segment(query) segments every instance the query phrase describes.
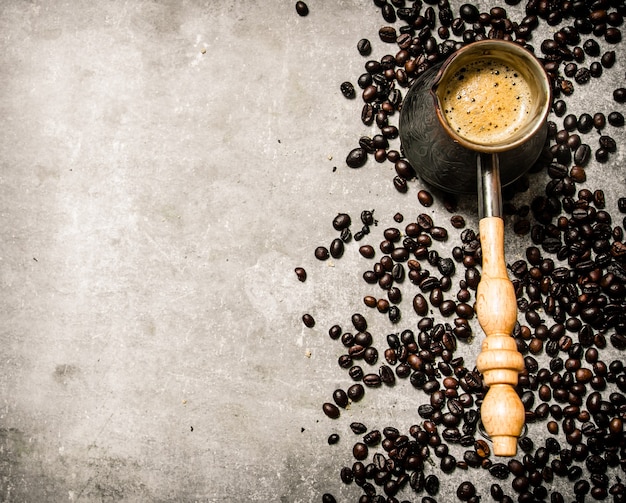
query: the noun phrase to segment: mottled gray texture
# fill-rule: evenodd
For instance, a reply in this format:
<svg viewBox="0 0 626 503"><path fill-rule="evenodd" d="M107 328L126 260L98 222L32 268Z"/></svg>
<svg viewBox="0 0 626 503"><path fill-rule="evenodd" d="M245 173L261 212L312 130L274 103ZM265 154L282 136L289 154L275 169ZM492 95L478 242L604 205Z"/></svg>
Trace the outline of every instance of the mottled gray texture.
<svg viewBox="0 0 626 503"><path fill-rule="evenodd" d="M13 501L318 501L325 490L356 500L354 489L341 487L337 471L350 460L349 421L362 420L378 428L391 423L404 428L417 421L416 407L424 398L405 385L390 393L371 394L334 424L321 414L321 403L348 380L335 362L342 349L328 340L327 328L336 321L347 327L352 312L364 309L360 299L370 291L360 278L364 265L353 245L337 263L320 263L313 258L313 248L335 237L329 222L343 210L357 218L361 210L375 208L383 226L397 210L412 218L422 210L414 198L419 182L404 196L392 188L393 165L370 162L359 173L344 167L344 157L362 134L372 134L359 120L361 103L344 99L338 91L342 80L356 80L364 62L355 49L359 37L369 36L379 57L389 50L375 37L382 20L369 0L309 1L310 16L299 18L291 1L94 1L48 2L3 1L0 5L0 279L0 500ZM611 207L624 188L623 150L607 166L589 167L590 186L604 186ZM570 106L578 114L598 99L590 86ZM624 81L622 60L595 90ZM519 256L528 239L507 235L510 257ZM460 213L475 227L474 199L461 200ZM444 224L449 217L439 199L428 212ZM377 338L391 329L384 318L370 321ZM319 322L313 330L304 328L299 318L309 310ZM342 433L341 445L330 449L325 440L332 430ZM304 266L310 274L306 284L297 282L293 267ZM610 101L593 104L594 110L611 110ZM542 180L521 201L544 189ZM465 347L468 360L477 352L476 345Z"/></svg>

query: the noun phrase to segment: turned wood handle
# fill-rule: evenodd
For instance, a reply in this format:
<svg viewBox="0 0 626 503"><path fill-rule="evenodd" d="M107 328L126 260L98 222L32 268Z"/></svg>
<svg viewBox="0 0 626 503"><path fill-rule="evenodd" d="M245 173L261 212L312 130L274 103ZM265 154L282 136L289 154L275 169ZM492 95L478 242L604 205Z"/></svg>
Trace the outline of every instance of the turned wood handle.
<svg viewBox="0 0 626 503"><path fill-rule="evenodd" d="M511 334L517 319L517 306L514 288L508 277L504 256L504 223L501 217L490 216L480 220L479 225L482 254L482 273L476 296L476 311L478 320L486 336L482 344L481 351L476 362L485 382L490 388L484 398L481 408L481 419L485 429L493 443L493 451L496 456L515 456L517 449L517 440L523 429L525 418L525 409L514 387L518 381L518 375L524 368L524 361Z"/></svg>

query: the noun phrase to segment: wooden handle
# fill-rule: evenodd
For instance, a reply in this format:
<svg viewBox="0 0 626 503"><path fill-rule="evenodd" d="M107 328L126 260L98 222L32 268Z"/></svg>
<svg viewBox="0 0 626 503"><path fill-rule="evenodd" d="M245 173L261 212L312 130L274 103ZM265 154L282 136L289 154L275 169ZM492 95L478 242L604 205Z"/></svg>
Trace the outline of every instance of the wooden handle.
<svg viewBox="0 0 626 503"><path fill-rule="evenodd" d="M483 375L484 381L490 388L484 398L481 408L481 419L487 433L493 441L493 451L496 456L515 456L517 449L517 440L523 429L525 418L525 409L514 388L518 381L518 375L524 368L524 361L511 334L517 319L517 306L514 288L508 277L504 257L504 221L499 217L487 217L480 220L479 225L482 254L482 271L481 280L477 288L476 303L477 318L486 336L482 344L481 352L477 359L477 368Z"/></svg>

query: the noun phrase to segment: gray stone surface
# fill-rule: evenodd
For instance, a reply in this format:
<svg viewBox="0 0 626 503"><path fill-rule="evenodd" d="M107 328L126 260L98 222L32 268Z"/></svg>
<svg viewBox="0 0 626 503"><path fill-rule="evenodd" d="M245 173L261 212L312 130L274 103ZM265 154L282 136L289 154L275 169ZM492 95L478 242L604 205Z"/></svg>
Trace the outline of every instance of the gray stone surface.
<svg viewBox="0 0 626 503"><path fill-rule="evenodd" d="M361 74L363 61L354 48L361 37L371 38L378 58L388 50L375 35L383 21L369 0L309 1L310 16L299 18L291 1L99 1L45 2L4 1L0 5L0 160L0 327L0 501L319 501L326 490L347 502L359 498L355 487L343 487L337 476L341 466L352 463L350 421L404 428L420 420L415 410L426 398L405 385L371 394L333 423L320 412L334 389L350 383L335 361L343 350L326 335L331 324L349 325L352 312L365 310L361 298L371 292L359 276L365 268L353 244L341 260L322 263L313 258L313 249L336 236L329 222L341 210L357 218L362 209L376 209L380 232L400 210L409 218L423 211L415 199L419 181L403 196L392 187L393 165L370 162L358 172L345 168L344 157L362 134L372 134L360 121L360 103L341 97L338 84ZM597 83L577 89L570 112L624 110L609 99L611 90L625 82L621 48L616 66ZM608 165L590 165L587 186L606 190L607 206L617 214L616 199L625 195L622 146ZM529 237L516 237L508 230L508 261L522 255ZM475 200L465 197L458 207L470 226L476 226ZM377 338L393 329L384 317L367 315ZM528 192L518 195L517 204L527 204L546 184L537 176ZM442 490L441 501L449 501L463 473L456 473ZM428 212L445 225L449 216L439 198ZM317 327L307 330L300 321L304 311L315 315ZM486 498L491 479L476 471L477 484ZM296 281L294 266L305 266L310 276L304 284ZM332 431L343 436L339 446L328 447L326 439ZM476 343L462 347L468 361L477 353ZM438 248L449 251L457 235Z"/></svg>

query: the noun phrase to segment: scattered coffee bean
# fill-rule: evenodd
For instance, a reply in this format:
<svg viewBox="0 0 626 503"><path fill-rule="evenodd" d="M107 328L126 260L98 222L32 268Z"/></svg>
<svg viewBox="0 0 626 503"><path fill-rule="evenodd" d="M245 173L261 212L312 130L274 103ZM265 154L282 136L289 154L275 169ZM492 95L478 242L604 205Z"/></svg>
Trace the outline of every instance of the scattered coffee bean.
<svg viewBox="0 0 626 503"><path fill-rule="evenodd" d="M391 43L395 42L397 38L397 34L396 29L392 26L384 26L379 29L378 33L381 40L382 41L387 43Z"/></svg>
<svg viewBox="0 0 626 503"><path fill-rule="evenodd" d="M609 124L615 127L622 127L624 124L624 117L620 112L614 111L610 113L609 113L607 117Z"/></svg>
<svg viewBox="0 0 626 503"><path fill-rule="evenodd" d="M367 56L370 55L372 49L371 44L369 40L365 38L362 39L357 42L357 49L359 53L363 56Z"/></svg>
<svg viewBox="0 0 626 503"><path fill-rule="evenodd" d="M476 495L476 489L474 485L468 481L463 481L458 487L456 493L457 497L462 501L468 501Z"/></svg>
<svg viewBox="0 0 626 503"><path fill-rule="evenodd" d="M351 150L346 158L346 164L351 168L359 168L366 164L367 158L367 153L362 147L358 147L352 150Z"/></svg>
<svg viewBox="0 0 626 503"><path fill-rule="evenodd" d="M336 259L342 258L345 249L343 240L339 238L335 238L331 243L329 249L330 256Z"/></svg>
<svg viewBox="0 0 626 503"><path fill-rule="evenodd" d="M295 7L297 14L303 17L308 15L309 14L309 10L307 4L303 1L297 1L295 5Z"/></svg>
<svg viewBox="0 0 626 503"><path fill-rule="evenodd" d="M305 326L309 328L313 328L315 325L315 321L313 316L309 314L305 314L302 316L302 320Z"/></svg>
<svg viewBox="0 0 626 503"><path fill-rule="evenodd" d="M307 274L305 269L301 267L296 267L295 270L296 275L298 280L301 282L305 282L307 277Z"/></svg>
<svg viewBox="0 0 626 503"><path fill-rule="evenodd" d="M433 204L434 201L432 196L429 191L424 190L420 190L417 195L419 201L422 206L429 207Z"/></svg>
<svg viewBox="0 0 626 503"><path fill-rule="evenodd" d="M453 227L457 229L461 229L465 227L465 219L460 215L454 215L450 218L450 222Z"/></svg>
<svg viewBox="0 0 626 503"><path fill-rule="evenodd" d="M323 411L326 416L332 419L337 419L340 415L340 411L338 407L334 404L329 402L325 402L323 405Z"/></svg>
<svg viewBox="0 0 626 503"><path fill-rule="evenodd" d="M315 257L319 260L323 261L328 259L330 256L329 250L324 246L320 246L315 249Z"/></svg>
<svg viewBox="0 0 626 503"><path fill-rule="evenodd" d="M364 394L364 387L359 383L357 383L350 386L347 391L348 396L353 402L357 402L361 400L363 398Z"/></svg>
<svg viewBox="0 0 626 503"><path fill-rule="evenodd" d="M340 86L340 90L344 97L348 99L354 99L356 96L356 92L353 84L352 83L345 81L347 82L343 82Z"/></svg>
<svg viewBox="0 0 626 503"><path fill-rule="evenodd" d="M369 450L366 444L362 442L358 442L354 444L353 450L353 454L354 458L361 461L367 458L369 451Z"/></svg>

